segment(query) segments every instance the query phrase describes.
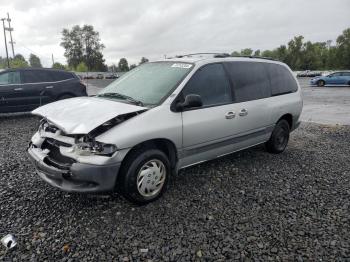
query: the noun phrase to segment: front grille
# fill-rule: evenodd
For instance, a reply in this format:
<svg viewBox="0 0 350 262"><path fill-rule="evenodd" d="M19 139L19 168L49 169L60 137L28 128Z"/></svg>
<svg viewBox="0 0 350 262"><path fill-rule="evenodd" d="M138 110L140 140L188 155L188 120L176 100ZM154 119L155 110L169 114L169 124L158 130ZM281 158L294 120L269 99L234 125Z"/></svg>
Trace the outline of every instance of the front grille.
<svg viewBox="0 0 350 262"><path fill-rule="evenodd" d="M60 169L69 170L72 164L76 162L74 159L65 156L60 153L59 146L72 146L70 145L60 141L55 140L51 138L47 138L42 144L41 149L44 149L43 150L47 149L50 151L45 159L45 163Z"/></svg>

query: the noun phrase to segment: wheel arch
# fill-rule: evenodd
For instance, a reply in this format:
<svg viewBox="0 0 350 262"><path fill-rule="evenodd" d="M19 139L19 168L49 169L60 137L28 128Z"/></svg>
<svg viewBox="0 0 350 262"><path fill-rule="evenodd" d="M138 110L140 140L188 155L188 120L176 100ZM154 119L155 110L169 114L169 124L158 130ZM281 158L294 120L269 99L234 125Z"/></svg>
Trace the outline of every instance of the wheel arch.
<svg viewBox="0 0 350 262"><path fill-rule="evenodd" d="M275 123L277 123L281 120L283 119L287 121L291 130L293 127L293 118L292 114L288 113L283 115L278 119L279 120Z"/></svg>
<svg viewBox="0 0 350 262"><path fill-rule="evenodd" d="M168 158L170 162L172 170L173 169L174 169L178 160L178 158L177 149L175 145L171 140L164 138L156 138L158 139L153 139L142 142L136 145L130 149L122 161L122 166L133 153L139 150L146 149L157 149L163 152Z"/></svg>

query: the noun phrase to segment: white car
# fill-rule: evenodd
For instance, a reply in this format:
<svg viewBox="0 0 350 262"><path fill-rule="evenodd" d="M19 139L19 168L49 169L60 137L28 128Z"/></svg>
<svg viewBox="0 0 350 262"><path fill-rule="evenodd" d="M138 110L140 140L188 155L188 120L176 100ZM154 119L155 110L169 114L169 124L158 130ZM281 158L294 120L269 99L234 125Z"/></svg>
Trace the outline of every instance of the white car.
<svg viewBox="0 0 350 262"><path fill-rule="evenodd" d="M231 57L214 54L206 57L193 55L143 64L119 78L104 89L95 97L74 98L56 102L38 108L32 113L43 117L39 129L33 136L28 151L40 177L50 184L65 191L84 192L99 192L117 189L128 199L141 205L159 198L165 192L170 176L180 169L260 144L265 143L268 151L274 153L282 153L287 145L290 132L298 127L303 104L299 85L288 66L280 62L266 59Z"/></svg>

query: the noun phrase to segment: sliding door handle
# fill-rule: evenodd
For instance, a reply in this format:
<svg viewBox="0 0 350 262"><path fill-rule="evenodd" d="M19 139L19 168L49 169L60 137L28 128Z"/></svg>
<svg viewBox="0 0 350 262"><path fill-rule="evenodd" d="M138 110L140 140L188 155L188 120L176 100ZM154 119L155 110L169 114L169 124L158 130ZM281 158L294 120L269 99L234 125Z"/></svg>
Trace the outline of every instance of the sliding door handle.
<svg viewBox="0 0 350 262"><path fill-rule="evenodd" d="M236 112L230 111L226 113L225 116L226 119L230 119L234 118L236 114L234 113Z"/></svg>
<svg viewBox="0 0 350 262"><path fill-rule="evenodd" d="M24 89L22 88L14 88L14 91L22 91Z"/></svg>
<svg viewBox="0 0 350 262"><path fill-rule="evenodd" d="M241 109L239 113L239 116L244 116L248 115L248 110L246 109Z"/></svg>

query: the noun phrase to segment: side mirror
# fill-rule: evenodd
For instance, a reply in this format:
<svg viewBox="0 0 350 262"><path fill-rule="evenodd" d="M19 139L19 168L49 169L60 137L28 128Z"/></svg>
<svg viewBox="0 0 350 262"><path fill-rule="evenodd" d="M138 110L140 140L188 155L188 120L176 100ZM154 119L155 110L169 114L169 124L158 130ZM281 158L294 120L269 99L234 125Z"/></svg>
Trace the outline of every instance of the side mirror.
<svg viewBox="0 0 350 262"><path fill-rule="evenodd" d="M192 94L190 94L185 97L185 101L184 102L180 102L176 104L176 107L177 111L181 111L185 109L190 108L200 107L203 105L202 100L200 96L201 95Z"/></svg>

